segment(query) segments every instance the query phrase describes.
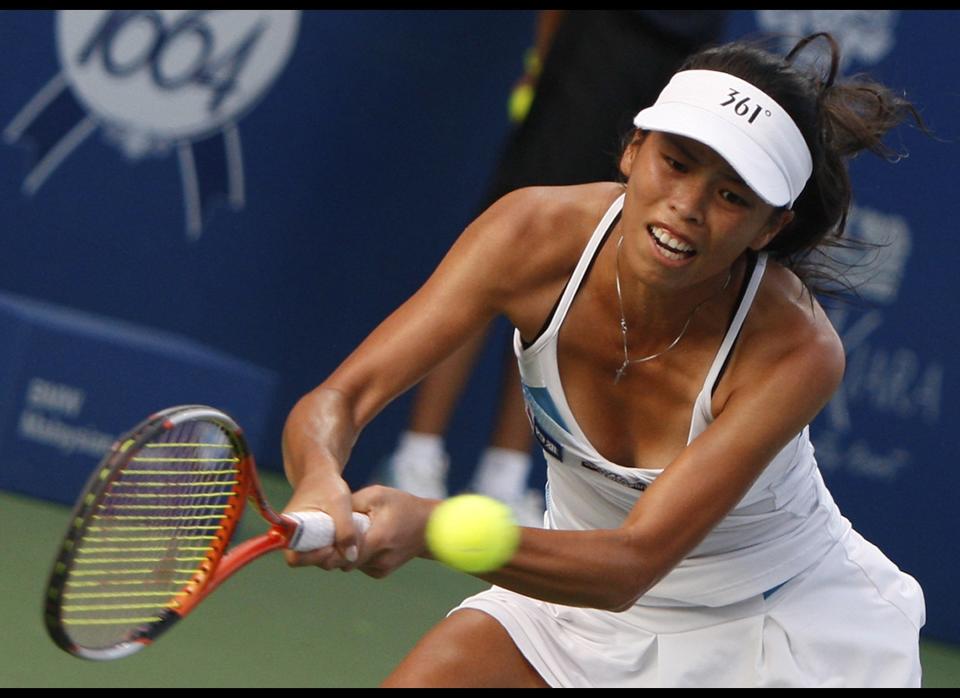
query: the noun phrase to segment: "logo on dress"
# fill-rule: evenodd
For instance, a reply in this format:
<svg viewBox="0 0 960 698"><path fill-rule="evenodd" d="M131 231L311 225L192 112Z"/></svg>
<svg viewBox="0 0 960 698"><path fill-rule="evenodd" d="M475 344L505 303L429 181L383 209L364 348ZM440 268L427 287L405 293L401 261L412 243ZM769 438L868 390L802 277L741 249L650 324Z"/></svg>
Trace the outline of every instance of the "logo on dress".
<svg viewBox="0 0 960 698"><path fill-rule="evenodd" d="M631 480L616 473L610 471L600 466L588 461L581 461L581 466L600 475L609 480L616 483L641 492L647 490L648 484L638 480Z"/></svg>
<svg viewBox="0 0 960 698"><path fill-rule="evenodd" d="M551 437L532 413L528 410L527 415L531 420L533 433L537 441L545 451L558 460L563 460L564 450L557 440Z"/></svg>
<svg viewBox="0 0 960 698"><path fill-rule="evenodd" d="M61 71L24 106L3 133L7 142L31 145L34 150L31 166L22 186L26 195L34 195L65 159L97 129L132 161L175 153L179 162L184 198L186 232L191 239L199 238L208 211L217 200L225 199L233 210L241 210L245 203L244 171L238 121L255 106L287 64L298 34L300 10L63 10L56 13L56 42Z"/></svg>

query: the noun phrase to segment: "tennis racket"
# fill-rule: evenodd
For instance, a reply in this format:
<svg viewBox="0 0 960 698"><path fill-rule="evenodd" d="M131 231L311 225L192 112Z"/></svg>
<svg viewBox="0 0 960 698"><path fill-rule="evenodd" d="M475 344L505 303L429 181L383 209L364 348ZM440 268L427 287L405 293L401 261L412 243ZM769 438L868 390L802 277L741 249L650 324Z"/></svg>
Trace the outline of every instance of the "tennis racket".
<svg viewBox="0 0 960 698"><path fill-rule="evenodd" d="M321 511L279 515L270 507L262 492L253 459L240 427L225 413L206 406L178 406L156 413L117 440L91 476L78 500L49 579L45 601L45 625L56 645L78 657L95 660L110 660L128 656L153 642L239 569L262 555L281 548L308 551L331 545L335 537L332 519ZM269 531L227 550L249 498L269 525ZM355 513L353 518L361 534L370 526L368 517Z"/></svg>

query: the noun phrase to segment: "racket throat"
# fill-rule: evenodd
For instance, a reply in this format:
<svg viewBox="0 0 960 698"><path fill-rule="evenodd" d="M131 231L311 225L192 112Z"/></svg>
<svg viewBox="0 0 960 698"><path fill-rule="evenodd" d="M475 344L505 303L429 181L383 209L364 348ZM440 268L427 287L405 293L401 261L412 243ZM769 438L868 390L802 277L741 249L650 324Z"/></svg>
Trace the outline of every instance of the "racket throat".
<svg viewBox="0 0 960 698"><path fill-rule="evenodd" d="M275 527L266 533L243 542L226 554L220 561L209 578L198 590L191 594L178 597L180 605L177 609L169 611L183 618L199 603L237 571L262 555L272 551L286 547L287 536L281 527Z"/></svg>

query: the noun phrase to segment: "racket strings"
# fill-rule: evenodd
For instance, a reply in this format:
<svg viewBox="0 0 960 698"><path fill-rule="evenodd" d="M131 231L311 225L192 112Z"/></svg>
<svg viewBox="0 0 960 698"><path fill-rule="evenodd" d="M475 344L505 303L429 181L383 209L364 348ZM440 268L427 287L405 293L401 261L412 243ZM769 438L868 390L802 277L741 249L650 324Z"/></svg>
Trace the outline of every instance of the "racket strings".
<svg viewBox="0 0 960 698"><path fill-rule="evenodd" d="M135 450L92 507L82 537L77 541L61 600L62 621L75 643L87 647L107 647L117 644L143 625L162 622L194 582L210 571L222 553L225 528L239 513L237 498L244 483L238 455L228 434L214 422L194 421L174 426Z"/></svg>

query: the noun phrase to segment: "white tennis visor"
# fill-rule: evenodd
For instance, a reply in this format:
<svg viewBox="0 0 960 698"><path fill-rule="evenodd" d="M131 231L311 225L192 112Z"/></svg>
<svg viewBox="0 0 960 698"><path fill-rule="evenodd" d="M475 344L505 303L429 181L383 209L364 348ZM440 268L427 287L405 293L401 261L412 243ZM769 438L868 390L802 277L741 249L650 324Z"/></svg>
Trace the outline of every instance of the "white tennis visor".
<svg viewBox="0 0 960 698"><path fill-rule="evenodd" d="M641 129L665 132L691 138L709 146L727 161L753 191L770 205L791 207L805 186L812 172L812 158L802 134L788 113L768 95L750 83L727 73L707 70L690 70L676 73L660 94L654 105L638 112L633 124Z"/></svg>

